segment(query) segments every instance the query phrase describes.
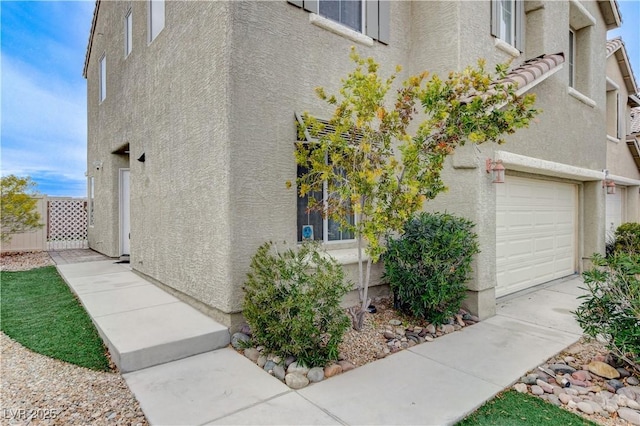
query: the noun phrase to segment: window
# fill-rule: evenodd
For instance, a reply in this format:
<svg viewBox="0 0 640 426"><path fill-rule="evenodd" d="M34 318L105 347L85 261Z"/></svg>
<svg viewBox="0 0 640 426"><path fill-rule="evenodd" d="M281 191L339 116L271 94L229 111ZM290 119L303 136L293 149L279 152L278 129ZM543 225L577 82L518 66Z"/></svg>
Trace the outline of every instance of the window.
<svg viewBox="0 0 640 426"><path fill-rule="evenodd" d="M94 225L94 177L90 175L89 180L89 195L88 199L89 203L88 210L88 217L89 225L92 226Z"/></svg>
<svg viewBox="0 0 640 426"><path fill-rule="evenodd" d="M106 92L107 88L106 83L106 54L103 54L100 59L99 66L99 97L100 103L106 99Z"/></svg>
<svg viewBox="0 0 640 426"><path fill-rule="evenodd" d="M525 23L524 14L524 5L522 0L492 0L491 5L491 32L493 36L516 48L522 52L524 49L524 27Z"/></svg>
<svg viewBox="0 0 640 426"><path fill-rule="evenodd" d="M132 12L130 9L125 16L125 58L131 53L132 49Z"/></svg>
<svg viewBox="0 0 640 426"><path fill-rule="evenodd" d="M330 19L340 23L348 27L361 32L363 27L363 12L362 1L358 0L319 0L319 14Z"/></svg>
<svg viewBox="0 0 640 426"><path fill-rule="evenodd" d="M307 11L325 18L331 21L337 22L350 29L370 37L369 42L373 39L385 44L389 44L390 32L389 24L390 18L390 0L288 0L289 3L302 8Z"/></svg>
<svg viewBox="0 0 640 426"><path fill-rule="evenodd" d="M163 29L165 24L165 4L164 0L148 0L149 16L149 42L152 42Z"/></svg>
<svg viewBox="0 0 640 426"><path fill-rule="evenodd" d="M314 197L317 202L323 202L329 195L326 181L321 191L311 193L304 197L298 197L297 206L297 238L299 242L308 239L312 239L325 242L334 242L354 239L354 232L349 232L341 229L340 223L329 218L323 218L321 212L316 210L309 211L309 199ZM297 177L302 176L307 170L298 164L297 173ZM346 221L353 226L354 222L354 214L349 214Z"/></svg>
<svg viewBox="0 0 640 426"><path fill-rule="evenodd" d="M569 30L569 44L568 55L569 81L569 86L574 88L575 82L575 60L576 42L576 38L574 30Z"/></svg>

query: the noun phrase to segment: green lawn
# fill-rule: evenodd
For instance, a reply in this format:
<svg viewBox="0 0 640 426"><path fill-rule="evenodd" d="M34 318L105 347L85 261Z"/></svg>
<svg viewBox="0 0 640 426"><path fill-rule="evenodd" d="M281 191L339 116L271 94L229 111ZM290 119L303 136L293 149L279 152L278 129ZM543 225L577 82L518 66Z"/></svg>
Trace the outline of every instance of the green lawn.
<svg viewBox="0 0 640 426"><path fill-rule="evenodd" d="M109 371L109 363L104 345L88 315L53 266L18 272L0 271L0 329L7 335L24 346L36 352L74 364L96 370Z"/></svg>
<svg viewBox="0 0 640 426"><path fill-rule="evenodd" d="M555 406L529 394L522 394L512 390L507 390L486 403L462 421L456 425L461 426L489 425L494 426L527 426L531 425L546 426L591 426L596 424L572 413Z"/></svg>

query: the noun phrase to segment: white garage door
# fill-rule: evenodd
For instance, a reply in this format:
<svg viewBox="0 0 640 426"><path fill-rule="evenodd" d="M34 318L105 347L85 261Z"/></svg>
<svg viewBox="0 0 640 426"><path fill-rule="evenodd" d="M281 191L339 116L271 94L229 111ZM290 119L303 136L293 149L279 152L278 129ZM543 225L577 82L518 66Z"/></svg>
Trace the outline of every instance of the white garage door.
<svg viewBox="0 0 640 426"><path fill-rule="evenodd" d="M544 282L570 275L575 272L576 245L577 185L548 181L507 176L504 184L497 184L497 227L496 231L497 281L496 296L500 297Z"/></svg>
<svg viewBox="0 0 640 426"><path fill-rule="evenodd" d="M606 194L606 225L605 227L607 232L614 233L618 226L620 226L624 221L624 213L625 188L618 186L617 185L615 194Z"/></svg>

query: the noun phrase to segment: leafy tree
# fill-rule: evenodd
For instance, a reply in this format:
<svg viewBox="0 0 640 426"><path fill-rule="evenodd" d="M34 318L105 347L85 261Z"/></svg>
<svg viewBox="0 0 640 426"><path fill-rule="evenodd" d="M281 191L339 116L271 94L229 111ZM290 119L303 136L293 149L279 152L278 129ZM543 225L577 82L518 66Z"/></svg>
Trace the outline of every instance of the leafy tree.
<svg viewBox="0 0 640 426"><path fill-rule="evenodd" d="M307 170L297 180L299 195L303 197L323 189L323 182L327 183L328 199L323 202L309 196L309 209L321 210L323 215L339 222L343 230L355 233L358 245L359 273L358 287L361 306L350 310L354 329L361 329L369 300L368 295L371 267L385 251L384 236L391 231L399 231L412 214L422 208L424 202L446 189L440 177L445 158L466 141L481 143L488 141L503 143L502 137L528 125L537 112L533 107L534 95L517 96L511 84L500 84L500 79L506 77L507 65L497 65L495 77L484 70L484 61L478 61L477 67L469 67L459 72L451 72L445 80L425 72L407 78L398 90L390 106L386 101L394 81L402 69L398 66L390 77L383 79L378 74L379 66L373 58L363 58L352 48L350 56L356 68L344 79L338 95L327 95L322 87L316 89L317 95L335 108L327 128L309 114L304 114L305 127L317 138L317 143L296 145L296 162ZM422 106L418 126L410 126L418 112L417 105ZM356 218L354 225L347 222L347 216L353 213ZM365 271L362 249L366 244L367 258Z"/></svg>
<svg viewBox="0 0 640 426"><path fill-rule="evenodd" d="M37 201L34 197L37 193L34 188L36 184L32 181L30 177L18 177L14 175L9 175L1 178L1 240L4 244L10 242L13 234L37 229L43 226L40 222L41 216L36 210Z"/></svg>

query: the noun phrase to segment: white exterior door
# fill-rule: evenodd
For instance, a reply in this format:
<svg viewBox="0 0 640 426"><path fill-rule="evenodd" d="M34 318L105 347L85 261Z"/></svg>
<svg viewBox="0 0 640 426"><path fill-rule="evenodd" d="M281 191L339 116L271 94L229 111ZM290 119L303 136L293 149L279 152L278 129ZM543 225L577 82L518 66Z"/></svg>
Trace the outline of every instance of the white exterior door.
<svg viewBox="0 0 640 426"><path fill-rule="evenodd" d="M130 169L120 169L120 174L119 179L120 185L119 192L120 196L119 199L120 211L119 215L120 219L120 255L130 255Z"/></svg>
<svg viewBox="0 0 640 426"><path fill-rule="evenodd" d="M496 250L497 262L497 281L496 296L499 297L555 279L574 274L576 269L577 211L577 186L572 184L508 176L504 184L497 184Z"/></svg>
<svg viewBox="0 0 640 426"><path fill-rule="evenodd" d="M618 186L616 186L616 194L606 194L606 219L605 228L607 233L614 233L615 231L625 220L624 214L625 206L624 202L626 198L626 188Z"/></svg>

